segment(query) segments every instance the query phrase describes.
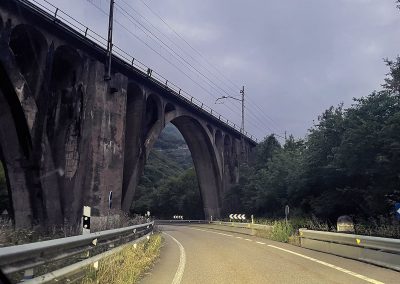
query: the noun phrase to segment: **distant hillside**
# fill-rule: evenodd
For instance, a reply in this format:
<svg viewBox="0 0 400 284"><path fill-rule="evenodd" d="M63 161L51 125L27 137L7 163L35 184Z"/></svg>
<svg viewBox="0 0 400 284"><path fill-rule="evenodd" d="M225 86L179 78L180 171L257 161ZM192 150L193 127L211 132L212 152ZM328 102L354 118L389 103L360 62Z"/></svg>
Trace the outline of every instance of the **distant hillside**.
<svg viewBox="0 0 400 284"><path fill-rule="evenodd" d="M170 124L166 125L159 138L156 142L154 146L155 149L178 149L184 147L188 148L187 147L186 143L182 135L177 129L175 126L170 123Z"/></svg>
<svg viewBox="0 0 400 284"><path fill-rule="evenodd" d="M142 214L148 210L160 217L160 214L166 214L162 217L170 218L172 214L184 214L188 217L198 218L202 218L202 206L195 172L193 168L193 163L190 152L184 139L180 132L171 123L165 127L150 154L142 177L135 193L135 207L131 210L136 213Z"/></svg>

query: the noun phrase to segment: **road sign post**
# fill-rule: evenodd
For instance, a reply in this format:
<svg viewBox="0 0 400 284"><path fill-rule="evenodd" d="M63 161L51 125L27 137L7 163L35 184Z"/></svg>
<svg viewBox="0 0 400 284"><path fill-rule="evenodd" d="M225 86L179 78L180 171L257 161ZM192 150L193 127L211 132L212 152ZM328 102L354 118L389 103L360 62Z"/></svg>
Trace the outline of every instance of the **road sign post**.
<svg viewBox="0 0 400 284"><path fill-rule="evenodd" d="M289 209L289 205L286 205L285 208L285 221L287 225L288 222Z"/></svg>

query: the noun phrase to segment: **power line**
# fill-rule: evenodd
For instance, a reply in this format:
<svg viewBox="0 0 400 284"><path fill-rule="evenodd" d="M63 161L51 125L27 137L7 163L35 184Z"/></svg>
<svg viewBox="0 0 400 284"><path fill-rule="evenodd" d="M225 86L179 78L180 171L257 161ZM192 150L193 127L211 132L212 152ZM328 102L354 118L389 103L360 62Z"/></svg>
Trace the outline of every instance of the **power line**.
<svg viewBox="0 0 400 284"><path fill-rule="evenodd" d="M191 81L202 89L207 93L214 97L216 97L196 81L184 72L177 66L172 62L135 34L129 29L117 20L114 21L118 24L130 34L158 55L175 68L186 76ZM130 22L136 26L138 26L130 20L127 16L128 16L137 22L141 26L153 35L157 39L163 43L169 50L171 50L179 57L199 73L203 75L203 77L207 78L211 83L226 93L226 91L222 89L213 82L206 76L199 71L193 66L179 55L164 42L145 27L141 24L120 6L118 5L120 11L124 12L124 16L127 17ZM251 123L256 129L260 129L263 131L265 131L263 126L264 122L260 120L257 116L250 112L251 118ZM92 2L88 0L88 2L94 6L103 13L108 16L108 14L103 9ZM150 37L143 29L140 29L142 32L155 41L154 38ZM237 105L233 104L235 108L239 109ZM225 106L230 110L233 111L229 106ZM267 126L273 134L273 130ZM169 52L172 56L176 58L171 52ZM217 90L209 84L207 85L211 86L214 90ZM260 125L256 120L260 121L261 123ZM261 128L257 127L261 125Z"/></svg>
<svg viewBox="0 0 400 284"><path fill-rule="evenodd" d="M135 24L128 18L132 19L147 31L159 41L169 50L174 54L182 61L189 66L200 75L205 79L211 84L213 84L212 88L217 91L216 87L217 88L221 91L228 95L230 95L230 94L213 82L209 77L205 75L189 62L179 54L172 48L167 44L151 31L144 26L139 22L130 14L123 9L120 5L116 4L119 8L119 10L121 10L131 23ZM148 34L139 27L139 29L147 35L149 35ZM213 87L214 85L216 88Z"/></svg>
<svg viewBox="0 0 400 284"><path fill-rule="evenodd" d="M125 26L122 24L117 20L114 21L118 24L125 30L150 49L157 54L167 62L183 74L195 84L209 94L214 97L216 96L214 95L192 78L184 72L177 66L175 64L165 57L146 42L144 41ZM99 10L104 14L108 16L107 12L105 11L100 7L88 0L87 1ZM232 109L227 106L229 110L233 111Z"/></svg>
<svg viewBox="0 0 400 284"><path fill-rule="evenodd" d="M152 13L164 23L168 28L174 32L174 34L184 42L195 52L210 66L215 70L224 78L229 82L238 90L240 89L240 86L239 86L227 77L216 67L212 64L195 48L188 42L171 26L156 12L146 3L142 0L140 0L150 11ZM277 126L278 126L276 122L269 116L265 114L263 110L255 103L254 103L252 99L248 99L260 112L263 116L272 122ZM127 4L124 0L121 0L125 3L133 9L131 5Z"/></svg>

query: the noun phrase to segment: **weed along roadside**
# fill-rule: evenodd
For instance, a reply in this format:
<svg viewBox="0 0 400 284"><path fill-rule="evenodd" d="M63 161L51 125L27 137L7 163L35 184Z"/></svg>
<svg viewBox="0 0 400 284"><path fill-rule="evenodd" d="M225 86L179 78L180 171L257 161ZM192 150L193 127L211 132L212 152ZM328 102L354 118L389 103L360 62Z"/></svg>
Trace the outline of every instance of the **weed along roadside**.
<svg viewBox="0 0 400 284"><path fill-rule="evenodd" d="M88 268L85 276L82 280L81 284L107 283L114 284L137 283L141 278L145 272L149 270L160 255L160 251L163 241L161 234L157 232L157 234L152 235L148 241L143 241L137 244L128 245L121 251L105 258L98 263L97 270L93 265Z"/></svg>

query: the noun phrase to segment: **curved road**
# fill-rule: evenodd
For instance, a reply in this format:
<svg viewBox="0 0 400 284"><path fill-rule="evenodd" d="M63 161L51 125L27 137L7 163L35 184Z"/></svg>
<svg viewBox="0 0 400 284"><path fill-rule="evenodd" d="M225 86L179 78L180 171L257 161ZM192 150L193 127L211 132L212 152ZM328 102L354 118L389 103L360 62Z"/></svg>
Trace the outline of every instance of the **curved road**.
<svg viewBox="0 0 400 284"><path fill-rule="evenodd" d="M400 273L387 269L356 261L277 242L267 240L237 232L230 232L212 228L206 225L183 226L161 225L165 241L165 244L161 251L161 257L152 270L144 278L141 282L142 284L155 283L171 283L176 284L185 283L279 283L400 283Z"/></svg>

